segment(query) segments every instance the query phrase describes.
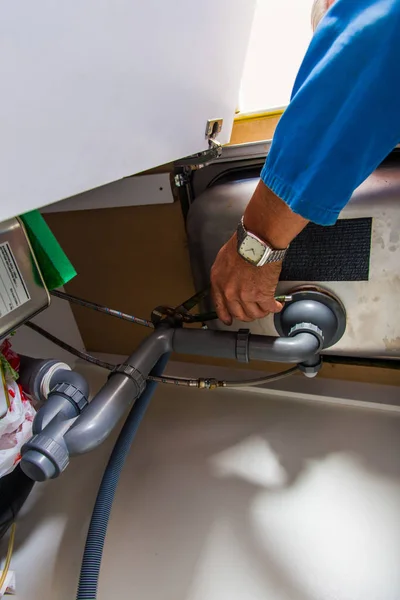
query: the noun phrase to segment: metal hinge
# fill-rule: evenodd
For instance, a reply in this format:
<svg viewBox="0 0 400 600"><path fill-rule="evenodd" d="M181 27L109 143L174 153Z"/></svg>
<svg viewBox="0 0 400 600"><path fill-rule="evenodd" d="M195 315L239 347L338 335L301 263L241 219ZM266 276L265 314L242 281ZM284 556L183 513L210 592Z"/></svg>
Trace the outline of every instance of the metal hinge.
<svg viewBox="0 0 400 600"><path fill-rule="evenodd" d="M189 167L193 170L201 168L211 161L221 156L222 150L222 145L214 138L222 131L223 119L212 119L207 121L205 136L208 140L209 146L208 150L199 153L179 160L174 163L174 167Z"/></svg>

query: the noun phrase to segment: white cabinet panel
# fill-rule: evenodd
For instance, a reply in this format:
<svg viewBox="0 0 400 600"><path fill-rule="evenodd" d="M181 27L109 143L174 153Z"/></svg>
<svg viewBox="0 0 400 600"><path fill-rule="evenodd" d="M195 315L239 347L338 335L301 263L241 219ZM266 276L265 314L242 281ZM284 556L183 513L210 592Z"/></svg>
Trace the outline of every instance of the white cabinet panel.
<svg viewBox="0 0 400 600"><path fill-rule="evenodd" d="M207 148L204 132L207 118L224 118L224 123L220 141L227 142L229 138L256 0L203 0L199 2L184 0L73 0L65 3L55 3L51 0L19 1L6 0L0 4L0 76L2 84L0 99L0 220L48 204L155 166Z"/></svg>
<svg viewBox="0 0 400 600"><path fill-rule="evenodd" d="M42 208L41 212L46 213L72 211L129 206L137 206L172 203L174 199L171 187L169 173L147 175L125 178L117 181L49 205Z"/></svg>

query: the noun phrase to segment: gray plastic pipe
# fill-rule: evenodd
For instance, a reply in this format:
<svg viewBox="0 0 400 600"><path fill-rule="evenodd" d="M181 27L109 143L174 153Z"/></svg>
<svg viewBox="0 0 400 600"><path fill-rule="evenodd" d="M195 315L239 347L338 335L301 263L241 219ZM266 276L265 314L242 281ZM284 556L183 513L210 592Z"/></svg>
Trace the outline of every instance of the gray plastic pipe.
<svg viewBox="0 0 400 600"><path fill-rule="evenodd" d="M127 411L142 394L146 386L146 378L160 357L172 351L187 354L233 359L243 355L249 359L295 363L301 363L313 358L319 352L321 341L315 334L302 331L293 337L279 338L246 334L235 332L171 328L165 324L150 335L128 359L111 373L107 382L89 404L81 406L73 401L82 392L87 398L88 390L86 381L79 374L60 368L51 379L49 401L40 409L34 424L34 436L22 448L21 467L27 475L38 481L55 477L66 468L70 456L85 453L99 446L109 435ZM43 364L37 363L35 372L39 377L29 377L30 385L40 388L40 378L46 375ZM53 385L62 382L68 383L68 387L60 389Z"/></svg>
<svg viewBox="0 0 400 600"><path fill-rule="evenodd" d="M96 395L82 414L74 423L65 436L65 442L71 455L85 453L100 445L108 436L122 417L144 390L142 383L160 358L171 350L171 343L174 330L167 327L162 327L144 340L139 347L126 361L125 365L134 369L128 376L129 368L124 372L112 373L108 381Z"/></svg>
<svg viewBox="0 0 400 600"><path fill-rule="evenodd" d="M318 352L320 345L318 338L313 334L304 332L290 338L280 338L257 335L249 335L248 350L249 360L273 361L277 362L294 363L302 362L312 357ZM177 329L174 333L172 343L173 350L178 353L229 359L236 359L238 332L203 330Z"/></svg>
<svg viewBox="0 0 400 600"><path fill-rule="evenodd" d="M145 339L140 346L125 362L135 370L130 377L123 373L114 373L67 432L64 437L70 455L85 453L100 445L108 436L128 409L142 392L138 383L139 376L146 377L161 356L167 352L174 351L179 353L222 358L236 359L237 332L184 329L173 329L164 326ZM249 336L249 359L293 363L301 362L314 356L319 351L319 341L313 334L301 333L292 338L278 338L254 335Z"/></svg>

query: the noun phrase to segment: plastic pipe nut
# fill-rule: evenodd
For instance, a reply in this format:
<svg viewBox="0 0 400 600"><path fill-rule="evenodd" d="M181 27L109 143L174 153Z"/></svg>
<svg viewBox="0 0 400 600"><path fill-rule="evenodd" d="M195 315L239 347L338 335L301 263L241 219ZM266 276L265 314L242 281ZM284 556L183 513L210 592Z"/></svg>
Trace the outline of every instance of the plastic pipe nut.
<svg viewBox="0 0 400 600"><path fill-rule="evenodd" d="M146 387L146 380L142 373L138 370L132 366L126 363L123 363L115 368L110 375L111 376L116 373L125 375L130 378L136 387L135 397L139 397L144 391Z"/></svg>
<svg viewBox="0 0 400 600"><path fill-rule="evenodd" d="M59 394L63 396L78 408L78 412L82 412L82 411L88 403L88 400L84 394L75 386L69 383L57 383L53 388L49 394Z"/></svg>
<svg viewBox="0 0 400 600"><path fill-rule="evenodd" d="M293 337L300 333L309 333L315 336L319 341L319 350L323 349L324 339L323 333L319 327L311 323L298 323L292 327L289 333L289 337Z"/></svg>
<svg viewBox="0 0 400 600"><path fill-rule="evenodd" d="M240 329L237 334L236 343L236 358L238 362L249 363L249 343L250 329Z"/></svg>
<svg viewBox="0 0 400 600"><path fill-rule="evenodd" d="M58 476L68 466L69 460L68 451L56 441L40 433L32 437L22 448L21 468L25 474L35 481L44 481Z"/></svg>

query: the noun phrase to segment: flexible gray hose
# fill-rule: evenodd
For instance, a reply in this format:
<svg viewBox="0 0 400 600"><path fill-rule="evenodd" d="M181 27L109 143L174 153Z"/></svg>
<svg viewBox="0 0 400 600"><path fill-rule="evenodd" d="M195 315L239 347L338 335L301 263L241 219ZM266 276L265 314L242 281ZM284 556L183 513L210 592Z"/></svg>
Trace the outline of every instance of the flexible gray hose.
<svg viewBox="0 0 400 600"><path fill-rule="evenodd" d="M68 352L77 357L88 362L109 370L113 370L116 366L96 358L89 354L85 352L79 350L73 347L68 344L41 327L31 322L26 322L25 326L31 329Z"/></svg>
<svg viewBox="0 0 400 600"><path fill-rule="evenodd" d="M222 387L234 388L235 387L240 387L257 386L269 383L275 382L288 377L294 374L299 371L298 367L296 366L291 368L284 371L262 377L253 379L233 381L222 381Z"/></svg>
<svg viewBox="0 0 400 600"><path fill-rule="evenodd" d="M126 321L154 329L154 326L152 322L146 319L140 318L96 303L88 301L78 297L56 290L49 292L54 296L81 306L95 310Z"/></svg>
<svg viewBox="0 0 400 600"><path fill-rule="evenodd" d="M133 406L119 435L110 457L100 485L88 531L82 562L77 596L77 600L95 600L97 596L98 581L103 551L108 523L116 490L123 467L140 424L158 383L149 382L144 392ZM156 376L162 373L170 355L164 355L151 372Z"/></svg>

